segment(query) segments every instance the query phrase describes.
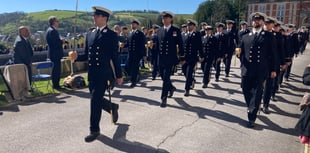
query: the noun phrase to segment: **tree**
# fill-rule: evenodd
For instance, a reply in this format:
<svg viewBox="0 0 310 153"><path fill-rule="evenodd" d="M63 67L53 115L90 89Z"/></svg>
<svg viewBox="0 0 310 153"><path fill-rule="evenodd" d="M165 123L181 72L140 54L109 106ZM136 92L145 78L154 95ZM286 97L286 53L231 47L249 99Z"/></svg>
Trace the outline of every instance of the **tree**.
<svg viewBox="0 0 310 153"><path fill-rule="evenodd" d="M213 25L217 22L223 22L228 19L234 20L239 23L241 17L245 18L244 16L246 8L246 6L240 4L243 4L247 1L243 0L210 0L200 4L197 10L194 14L194 18L199 22L206 22L211 25Z"/></svg>

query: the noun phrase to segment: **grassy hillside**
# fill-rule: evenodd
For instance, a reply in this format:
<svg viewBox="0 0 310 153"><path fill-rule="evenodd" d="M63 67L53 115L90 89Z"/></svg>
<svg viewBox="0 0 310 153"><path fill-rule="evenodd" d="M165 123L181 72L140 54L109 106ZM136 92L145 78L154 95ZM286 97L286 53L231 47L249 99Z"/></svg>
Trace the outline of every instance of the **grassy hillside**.
<svg viewBox="0 0 310 153"><path fill-rule="evenodd" d="M37 31L45 31L48 26L48 17L53 15L57 17L60 21L60 25L59 32L63 35L67 33L73 33L75 25L75 11L61 10L48 10L46 11L36 12L30 13L16 12L12 13L0 14L1 19L0 24L0 34L5 35L10 35L11 37L10 41L14 41L17 34L17 28L22 25L29 26L32 33L34 33ZM161 20L158 12L154 11L153 12L133 11L117 11L110 17L109 24L112 26L116 24L123 26L130 26L131 19L138 19L142 23L141 27L142 26L152 27L150 26L155 23L161 25ZM86 31L93 26L92 19L92 12L79 11L77 14L77 19L76 30L79 34ZM186 18L192 18L192 15L184 14L177 14L174 20L174 24L179 26L184 23Z"/></svg>
<svg viewBox="0 0 310 153"><path fill-rule="evenodd" d="M32 20L38 20L45 21L47 20L49 16L53 15L58 17L60 19L67 18L71 18L75 17L76 12L74 11L55 10L48 10L50 11L36 12L30 13L26 16L32 18L34 19ZM79 15L86 13L87 12L77 12L78 16Z"/></svg>

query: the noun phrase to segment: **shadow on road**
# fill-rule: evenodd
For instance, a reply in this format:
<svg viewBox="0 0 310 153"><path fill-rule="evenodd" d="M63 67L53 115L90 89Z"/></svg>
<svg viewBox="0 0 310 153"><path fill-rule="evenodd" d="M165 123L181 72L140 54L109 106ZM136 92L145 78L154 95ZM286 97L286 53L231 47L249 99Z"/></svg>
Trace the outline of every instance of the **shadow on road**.
<svg viewBox="0 0 310 153"><path fill-rule="evenodd" d="M245 107L246 106L245 103L241 102L242 101L232 100L228 99L224 97L223 98L221 97L214 96L208 95L204 92L206 91L200 90L195 90L198 95L199 96L193 95L190 96L194 97L201 98L205 99L209 101L214 101L218 104L223 105L225 103L233 105ZM236 91L232 89L228 89L229 92L236 92Z"/></svg>
<svg viewBox="0 0 310 153"><path fill-rule="evenodd" d="M220 110L211 110L209 109L196 106L192 106L187 103L182 99L184 98L174 98L175 100L180 106L169 105L169 107L179 109L196 113L199 118L203 119L207 119L207 117L214 117L214 118L230 122L239 124L243 126L246 126L247 121L243 119Z"/></svg>
<svg viewBox="0 0 310 153"><path fill-rule="evenodd" d="M137 102L141 102L146 103L150 105L154 105L159 106L159 101L157 101L150 99L142 97L131 95L120 95L121 91L122 90L114 90L112 94L112 97L120 98L121 100L119 101L124 102L125 102L129 100L130 101Z"/></svg>
<svg viewBox="0 0 310 153"><path fill-rule="evenodd" d="M111 147L123 152L132 153L152 153L150 152L159 153L168 153L168 151L162 149L154 148L151 146L144 144L140 142L126 140L126 134L129 129L129 125L127 124L118 124L117 123L118 127L112 139L104 135L100 135L97 139L103 143Z"/></svg>
<svg viewBox="0 0 310 153"><path fill-rule="evenodd" d="M255 129L260 130L266 129L279 132L282 133L295 136L299 136L298 135L295 129L293 128L283 128L273 122L268 118L265 116L263 116L259 115L258 118L260 120L264 123L266 124L266 126L264 125L257 125L256 124Z"/></svg>

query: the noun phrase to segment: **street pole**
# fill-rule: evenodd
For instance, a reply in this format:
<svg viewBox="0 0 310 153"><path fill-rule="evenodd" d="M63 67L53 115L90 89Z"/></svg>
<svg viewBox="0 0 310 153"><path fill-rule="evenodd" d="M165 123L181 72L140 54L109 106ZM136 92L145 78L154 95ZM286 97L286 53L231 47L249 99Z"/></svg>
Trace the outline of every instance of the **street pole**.
<svg viewBox="0 0 310 153"><path fill-rule="evenodd" d="M78 0L76 0L76 6L75 15L75 19L74 32L73 36L74 40L74 51L76 51L76 38L77 40L76 35L77 20L77 16L78 4Z"/></svg>

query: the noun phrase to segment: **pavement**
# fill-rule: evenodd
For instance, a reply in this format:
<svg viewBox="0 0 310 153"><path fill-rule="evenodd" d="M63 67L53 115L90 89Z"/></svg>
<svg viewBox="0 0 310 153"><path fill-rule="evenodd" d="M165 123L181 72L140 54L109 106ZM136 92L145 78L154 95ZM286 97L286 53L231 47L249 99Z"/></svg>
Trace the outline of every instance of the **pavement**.
<svg viewBox="0 0 310 153"><path fill-rule="evenodd" d="M298 104L305 92L310 92L310 87L302 85L301 78L305 66L310 64L310 48L308 47L304 54L295 58L289 82L285 82L277 95L278 101L271 101L270 109L271 114L259 113L254 129L246 128L247 118L246 107L240 85L240 72L238 58L234 64L234 56L230 77L226 78L223 70L219 82L215 82L213 70L212 79L208 88L203 89L201 84L202 74L199 69L196 74L196 86L190 93L190 97L184 97L185 77L179 74L172 76L173 84L178 88L173 98L168 99L168 106L164 108L159 108L162 81L159 79L152 81L150 76L141 80L137 87L131 89L128 83L115 87L112 93L112 101L120 105L119 114L120 118L116 125L111 123L109 114L103 112L100 124L101 134L93 143L85 143L84 138L89 132L90 96L87 89L81 89L76 91L14 104L4 107L0 107L0 153L111 153L118 153L122 152L135 153L163 153L167 152L176 153L295 153L303 152L304 147L300 142L294 127L300 115Z"/></svg>

